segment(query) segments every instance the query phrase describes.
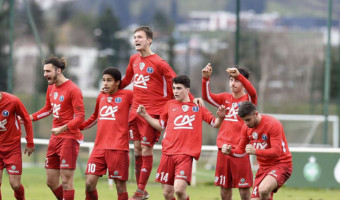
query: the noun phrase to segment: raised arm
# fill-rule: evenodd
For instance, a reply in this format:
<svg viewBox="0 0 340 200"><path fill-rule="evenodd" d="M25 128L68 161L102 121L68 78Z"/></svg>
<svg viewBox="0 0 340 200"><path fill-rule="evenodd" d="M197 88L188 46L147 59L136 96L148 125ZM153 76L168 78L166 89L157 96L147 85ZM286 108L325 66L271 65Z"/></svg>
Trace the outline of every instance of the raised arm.
<svg viewBox="0 0 340 200"><path fill-rule="evenodd" d="M223 104L223 94L213 94L210 90L210 77L212 73L212 67L210 63L208 63L202 71L202 97L203 99L216 107L218 107Z"/></svg>

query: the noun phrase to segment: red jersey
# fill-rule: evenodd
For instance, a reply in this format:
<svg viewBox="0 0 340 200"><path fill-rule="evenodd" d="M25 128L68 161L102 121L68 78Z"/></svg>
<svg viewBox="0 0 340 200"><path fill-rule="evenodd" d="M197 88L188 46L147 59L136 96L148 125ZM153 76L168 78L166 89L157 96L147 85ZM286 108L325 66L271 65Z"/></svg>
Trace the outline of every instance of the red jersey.
<svg viewBox="0 0 340 200"><path fill-rule="evenodd" d="M207 101L211 104L217 107L224 105L226 109L226 114L223 122L219 130L216 143L218 148L221 148L223 144L228 144L237 145L241 137L240 133L243 123L242 119L238 115L238 109L241 102L246 101L250 101L256 105L257 105L257 96L256 91L249 80L245 78L241 73L237 78L241 83L244 87L248 95L245 95L239 98L234 98L232 94L227 92L216 94L211 93L209 86L209 79L203 78L202 83L202 98Z"/></svg>
<svg viewBox="0 0 340 200"><path fill-rule="evenodd" d="M66 124L69 129L58 135L53 135L50 137L56 137L71 138L79 140L83 140L84 138L79 129L79 126L83 123L85 115L84 110L83 99L81 90L70 80L69 80L58 86L54 85L49 85L46 94L46 99L45 106L40 110L33 114L32 115L34 121L39 120L48 116L53 112L53 128L60 127Z"/></svg>
<svg viewBox="0 0 340 200"><path fill-rule="evenodd" d="M83 123L80 127L82 129L87 129L98 123L94 149L109 149L129 151L128 118L129 110L132 103L133 95L131 90L118 90L117 92L111 95L106 93L100 93L97 98L95 110L91 117Z"/></svg>
<svg viewBox="0 0 340 200"><path fill-rule="evenodd" d="M202 140L202 120L213 126L215 121L215 117L211 113L211 112L204 107L197 107L194 103L190 102L185 103L174 100L170 100L166 104L162 113L160 117L160 123L162 128L166 127L163 138L162 143L162 152L166 155L188 155L193 157L198 160L201 152Z"/></svg>
<svg viewBox="0 0 340 200"><path fill-rule="evenodd" d="M14 144L21 140L21 127L17 117L20 116L24 122L25 129L26 131L26 135L27 147L31 148L34 147L33 138L33 133L32 122L28 113L22 102L21 102L19 98L11 94L5 92L1 92L2 96L0 103L0 145L5 146Z"/></svg>
<svg viewBox="0 0 340 200"><path fill-rule="evenodd" d="M245 152L245 146L248 144L252 144L256 149L255 153L260 167L264 167L273 166L280 163L292 163L292 157L290 152L288 146L283 127L279 120L273 117L266 115L262 114L262 118L258 126L251 128L248 127L244 124L242 128L242 134L240 142L236 148L231 151L232 155L236 157L242 156Z"/></svg>
<svg viewBox="0 0 340 200"><path fill-rule="evenodd" d="M133 81L133 91L134 95L132 107L133 111L137 109L139 105L143 105L149 114L154 114L158 115L162 112L162 108L169 99L173 99L172 80L176 75L175 73L165 60L156 54L151 55L146 57L143 57L138 53L131 56L128 67L127 66L126 74L122 81L121 80L120 88L123 88L130 84L131 81Z"/></svg>

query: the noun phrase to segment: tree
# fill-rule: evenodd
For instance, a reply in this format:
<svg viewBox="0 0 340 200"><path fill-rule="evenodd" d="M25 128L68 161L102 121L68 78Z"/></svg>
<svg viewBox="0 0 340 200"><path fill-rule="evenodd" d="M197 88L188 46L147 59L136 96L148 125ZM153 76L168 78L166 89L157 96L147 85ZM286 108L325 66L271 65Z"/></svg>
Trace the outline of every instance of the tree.
<svg viewBox="0 0 340 200"><path fill-rule="evenodd" d="M94 31L99 51L99 56L97 60L99 73L100 75L103 69L112 66L117 66L121 60L127 60L129 55L129 44L125 39L118 37L118 34L121 29L119 22L117 18L114 14L111 8L107 8L97 19L97 25Z"/></svg>
<svg viewBox="0 0 340 200"><path fill-rule="evenodd" d="M2 9L4 10L0 10L0 91L6 91L7 89L7 83L8 55L5 51L5 46L8 45L8 34L7 36L8 28L8 17L7 17L9 12L7 8L7 10Z"/></svg>

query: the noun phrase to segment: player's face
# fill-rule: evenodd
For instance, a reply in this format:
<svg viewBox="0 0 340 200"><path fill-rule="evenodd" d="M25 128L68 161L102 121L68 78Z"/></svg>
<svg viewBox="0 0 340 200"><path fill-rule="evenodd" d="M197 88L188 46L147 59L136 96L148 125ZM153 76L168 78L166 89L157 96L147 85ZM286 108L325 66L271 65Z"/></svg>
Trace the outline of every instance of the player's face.
<svg viewBox="0 0 340 200"><path fill-rule="evenodd" d="M258 125L259 121L258 114L259 114L256 110L255 113L250 114L242 118L242 119L246 125L250 128L256 127Z"/></svg>
<svg viewBox="0 0 340 200"><path fill-rule="evenodd" d="M145 32L143 31L136 31L138 32L134 33L134 42L135 48L137 51L141 51L146 49L149 48L152 41L152 39L148 39Z"/></svg>
<svg viewBox="0 0 340 200"><path fill-rule="evenodd" d="M104 74L103 77L102 82L103 80L103 91L106 93L111 94L115 93L118 89L118 88L120 81L115 81L115 80L112 76L108 74Z"/></svg>
<svg viewBox="0 0 340 200"><path fill-rule="evenodd" d="M232 92L233 93L238 93L242 91L243 90L243 86L240 81L233 77L230 77L229 81L229 85Z"/></svg>
<svg viewBox="0 0 340 200"><path fill-rule="evenodd" d="M187 97L189 90L188 88L185 88L183 84L178 84L174 83L173 86L173 91L175 99L179 101L185 101L183 100Z"/></svg>
<svg viewBox="0 0 340 200"><path fill-rule="evenodd" d="M45 64L44 67L44 76L47 80L49 85L51 85L55 83L57 79L58 75L58 69L57 69L51 64Z"/></svg>

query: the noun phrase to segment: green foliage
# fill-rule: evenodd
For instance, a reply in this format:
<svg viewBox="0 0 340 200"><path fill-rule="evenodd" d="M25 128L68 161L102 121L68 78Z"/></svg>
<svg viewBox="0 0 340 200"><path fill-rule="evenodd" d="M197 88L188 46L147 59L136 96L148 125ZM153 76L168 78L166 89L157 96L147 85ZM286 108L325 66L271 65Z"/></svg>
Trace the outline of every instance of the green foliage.
<svg viewBox="0 0 340 200"><path fill-rule="evenodd" d="M8 55L4 50L6 48L4 48L8 43L8 37L7 33L8 29L8 10L4 10L4 9L0 11L0 91L6 91L7 87L7 83Z"/></svg>
<svg viewBox="0 0 340 200"><path fill-rule="evenodd" d="M129 56L128 54L129 46L128 42L125 39L118 37L118 33L121 29L119 22L117 18L114 14L111 8L107 8L103 13L98 16L97 23L96 27L94 31L96 36L96 40L98 45L99 53L100 54L97 60L97 64L99 73L98 73L101 78L101 72L106 68L112 66L116 68L121 60L127 60Z"/></svg>

